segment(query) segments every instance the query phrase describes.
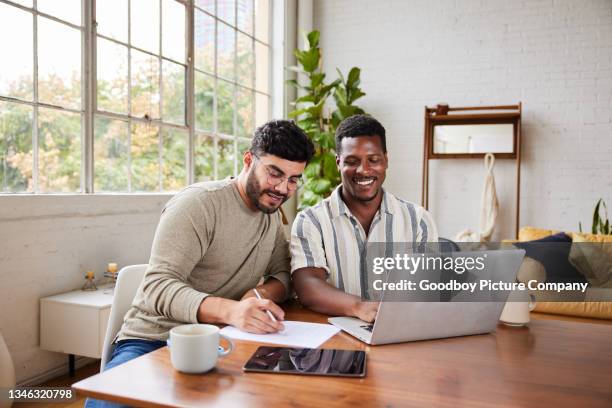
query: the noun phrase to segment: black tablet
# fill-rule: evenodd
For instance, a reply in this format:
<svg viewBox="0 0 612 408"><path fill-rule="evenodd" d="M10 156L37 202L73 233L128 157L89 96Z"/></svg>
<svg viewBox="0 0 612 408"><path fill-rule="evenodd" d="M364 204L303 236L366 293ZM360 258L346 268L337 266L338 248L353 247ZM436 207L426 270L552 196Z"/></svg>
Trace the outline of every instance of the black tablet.
<svg viewBox="0 0 612 408"><path fill-rule="evenodd" d="M352 350L293 348L268 346L260 346L243 367L245 372L258 372L292 374L354 377L364 377L366 370L366 353L362 351Z"/></svg>

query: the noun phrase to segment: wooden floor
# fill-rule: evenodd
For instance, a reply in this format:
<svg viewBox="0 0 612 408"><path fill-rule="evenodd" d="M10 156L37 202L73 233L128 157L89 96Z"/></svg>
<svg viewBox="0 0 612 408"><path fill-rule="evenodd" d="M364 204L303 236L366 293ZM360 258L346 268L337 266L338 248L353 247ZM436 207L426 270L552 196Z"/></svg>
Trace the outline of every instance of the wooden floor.
<svg viewBox="0 0 612 408"><path fill-rule="evenodd" d="M57 378L40 385L46 387L69 387L74 383L83 379L89 377L98 373L100 368L99 361L76 370L75 376L73 377L66 375ZM16 403L12 407L19 408L80 408L84 406L85 398L78 395L75 401L67 403L44 403L40 402Z"/></svg>

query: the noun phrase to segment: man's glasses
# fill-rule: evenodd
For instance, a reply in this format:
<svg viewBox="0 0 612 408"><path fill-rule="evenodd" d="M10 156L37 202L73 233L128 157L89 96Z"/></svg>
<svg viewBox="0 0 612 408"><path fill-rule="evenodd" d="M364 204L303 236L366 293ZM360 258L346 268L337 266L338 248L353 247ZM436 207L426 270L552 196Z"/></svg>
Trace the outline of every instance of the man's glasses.
<svg viewBox="0 0 612 408"><path fill-rule="evenodd" d="M302 177L295 176L289 177L286 176L281 172L277 169L263 162L259 156L253 153L252 155L262 164L267 174L267 180L269 184L275 187L287 180L287 189L293 191L297 190L303 185L303 181Z"/></svg>

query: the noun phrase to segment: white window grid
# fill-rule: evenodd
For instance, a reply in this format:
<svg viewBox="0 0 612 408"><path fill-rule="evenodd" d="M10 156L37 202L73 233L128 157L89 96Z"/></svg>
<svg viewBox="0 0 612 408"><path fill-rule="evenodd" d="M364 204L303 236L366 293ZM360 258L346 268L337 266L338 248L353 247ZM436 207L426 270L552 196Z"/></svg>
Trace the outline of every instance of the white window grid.
<svg viewBox="0 0 612 408"><path fill-rule="evenodd" d="M195 182L194 153L194 144L197 137L210 138L214 144L214 151L218 152L219 141L228 140L233 142L234 155L233 159L234 175L238 173L239 159L238 142L250 143L250 139L220 132L218 128L217 95L217 84L220 79L233 85L232 99L233 113L233 130L237 129L237 91L238 87L251 92L254 96L258 94L266 96L268 103L267 110L269 118L271 110L272 78L271 69L268 69L268 93L256 89L253 69L252 88L238 83L237 72L238 34L234 35L234 80L218 76L218 28L219 22L229 25L232 29L249 37L251 41L254 64L256 59L255 46L258 42L268 48L268 67L271 67L272 53L270 42L266 43L255 37L256 28L255 5L253 9L253 25L252 34L239 29L237 25L219 18L216 14L195 5L195 0L173 0L185 5L186 15L186 62L182 63L166 56L162 56L161 44L163 40L162 19L162 0L160 2L160 42L159 55L132 45L130 37L131 27L131 0L128 1L128 44L96 32L95 16L96 0L82 0L82 17L80 26L37 10L37 0L33 0L32 8L7 0L0 0L0 3L4 3L32 13L33 17L33 101L27 101L16 98L0 95L0 101L4 101L33 106L32 138L34 194L39 193L38 178L38 108L40 107L81 114L81 168L80 193L94 193L94 160L93 156L94 132L94 122L96 116L125 121L129 122L128 135L128 146L131 142L131 130L134 123L142 123L158 126L159 130L158 137L161 144L162 128L172 128L181 129L188 132L187 167L187 185ZM81 109L69 108L38 101L38 40L37 19L38 15L79 30L81 34ZM164 59L187 68L185 107L186 121L185 126L163 121L159 117L154 119L137 117L130 114L131 99L131 49L159 58L160 116L163 102L163 79L161 64ZM213 118L213 132L197 130L195 126L194 83L195 64L194 57L194 13L196 9L214 18L215 24L215 35L214 72L196 71L214 77ZM111 112L97 110L96 41L97 37L128 47L128 115ZM213 178L217 180L219 171L218 154L214 154L214 171ZM128 192L132 193L131 184L131 167L128 163ZM251 119L255 122L255 97L251 105ZM271 21L273 1L269 1L268 21ZM163 184L159 171L159 192L163 192ZM238 1L234 1L234 15L237 16ZM161 149L158 163L161 169ZM271 31L268 36L269 42L272 37Z"/></svg>
<svg viewBox="0 0 612 408"><path fill-rule="evenodd" d="M31 101L0 95L0 101L10 102L25 105L32 107L33 116L32 125L32 147L33 151L32 176L34 188L34 193L39 193L39 162L38 158L39 136L39 127L38 112L40 107L60 111L80 114L81 118L81 157L80 188L81 192L86 182L85 159L86 150L84 134L86 107L87 90L83 80L86 69L85 59L81 50L81 110L43 102L39 102L38 63L38 16L42 17L78 30L81 32L81 49L85 49L85 35L83 35L85 28L85 6L83 10L81 24L80 26L75 24L40 11L38 11L38 0L33 0L33 4L32 8L6 0L0 0L1 3L5 3L31 13L33 20L33 97ZM87 0L82 1L87 4Z"/></svg>

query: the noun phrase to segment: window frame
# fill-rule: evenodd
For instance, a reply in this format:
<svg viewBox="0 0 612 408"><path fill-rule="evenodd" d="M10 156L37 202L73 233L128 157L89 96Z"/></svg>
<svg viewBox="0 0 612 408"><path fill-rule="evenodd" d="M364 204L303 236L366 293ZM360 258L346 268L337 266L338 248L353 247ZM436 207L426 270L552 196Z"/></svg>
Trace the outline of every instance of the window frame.
<svg viewBox="0 0 612 408"><path fill-rule="evenodd" d="M33 21L32 56L33 60L32 73L32 100L28 101L18 98L0 95L0 101L30 106L32 110L32 180L34 188L32 192L5 192L0 189L0 195L65 194L79 194L84 193L87 179L86 160L86 135L85 131L87 112L87 93L85 81L87 68L84 54L87 25L85 18L85 6L88 0L82 0L81 26L37 10L37 0L32 0L32 8L7 0L0 0L0 2L17 8L31 14ZM56 23L65 25L71 28L78 30L81 34L81 109L76 109L39 101L39 74L38 53L39 49L38 38L38 20L40 16ZM68 112L80 115L81 128L80 139L81 149L80 178L79 183L80 191L65 193L46 193L40 192L39 179L39 111L40 107L59 112Z"/></svg>
<svg viewBox="0 0 612 408"><path fill-rule="evenodd" d="M131 163L128 167L128 191L95 192L94 156L95 122L97 117L127 122L128 133L127 138L130 147L133 123L143 123L159 127L158 138L161 144L164 129L179 129L187 133L186 157L186 185L196 182L195 165L195 144L198 138L213 140L214 158L212 179L218 179L219 166L218 141L232 139L234 151L233 174L238 175L240 163L238 148L239 142L248 142L250 138L237 135L237 101L238 87L252 93L251 112L252 125L256 126L256 100L258 94L267 97L267 119L271 117L276 85L272 82L274 38L273 22L274 2L268 1L268 42L261 41L257 36L256 25L257 0L253 0L253 25L251 34L238 28L238 0L234 1L234 24L229 23L218 16L218 10L213 14L195 5L195 0L172 0L185 5L186 51L184 64L162 54L163 34L163 0L159 1L160 13L160 47L158 55L133 45L130 40L131 22L131 0L128 4L128 37L126 43L97 32L95 16L97 0L81 0L81 26L44 13L37 10L37 0L33 0L32 8L7 0L0 0L0 2L31 13L33 18L33 100L29 101L0 95L0 101L25 105L33 107L32 128L32 175L34 191L12 192L0 191L0 195L47 195L51 194L70 195L93 194L167 194L163 187L161 149L158 155L158 188L154 191L133 191L131 182L132 176ZM38 15L79 30L81 34L81 110L66 108L40 102L38 92ZM38 142L39 107L81 114L81 147L80 182L78 191L50 193L40 192L39 183ZM126 115L99 110L97 104L97 38L128 47L127 100L128 105ZM132 48L158 59L159 65L160 118L148 119L131 115L131 68ZM233 86L232 99L233 120L231 136L218 131L217 100L217 83L220 79L217 71L218 45L218 26L221 21L234 31L233 59L234 79L228 82ZM163 77L162 64L165 60L185 67L185 125L163 122ZM195 15L197 10L215 19L215 34L214 73L206 72L195 68ZM195 70L214 78L213 130L197 130L195 124ZM252 87L241 86L237 75L238 33L245 35L251 40L251 51L253 56ZM267 93L256 90L256 46L258 42L267 46L267 72L268 86ZM128 164L131 160L131 153L128 157Z"/></svg>

